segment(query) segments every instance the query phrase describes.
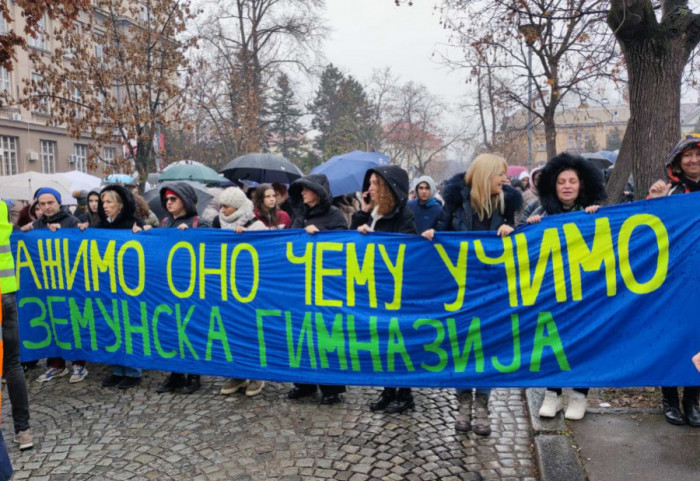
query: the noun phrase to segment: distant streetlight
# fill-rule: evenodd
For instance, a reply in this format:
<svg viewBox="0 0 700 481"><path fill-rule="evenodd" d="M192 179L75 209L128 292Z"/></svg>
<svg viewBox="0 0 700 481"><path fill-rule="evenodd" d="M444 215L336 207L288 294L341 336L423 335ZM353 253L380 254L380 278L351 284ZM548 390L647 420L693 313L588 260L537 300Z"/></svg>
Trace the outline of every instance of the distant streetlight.
<svg viewBox="0 0 700 481"><path fill-rule="evenodd" d="M539 25L533 24L525 24L518 27L520 32L523 36L528 47L528 122L527 126L528 140L528 172L532 172L533 160L533 117L532 110L533 106L532 101L532 47L536 39L540 36L541 28Z"/></svg>

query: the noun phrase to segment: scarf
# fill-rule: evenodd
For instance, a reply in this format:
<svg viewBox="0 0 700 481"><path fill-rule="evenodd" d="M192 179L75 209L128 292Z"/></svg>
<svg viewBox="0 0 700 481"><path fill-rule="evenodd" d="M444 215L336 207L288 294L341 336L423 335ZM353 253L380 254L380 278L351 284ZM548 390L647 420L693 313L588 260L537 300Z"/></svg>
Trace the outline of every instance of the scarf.
<svg viewBox="0 0 700 481"><path fill-rule="evenodd" d="M251 201L246 199L246 203L245 203L231 215L227 216L222 213L219 213L219 219L222 229L233 229L236 227L243 227L251 220L255 218L253 211L253 206Z"/></svg>

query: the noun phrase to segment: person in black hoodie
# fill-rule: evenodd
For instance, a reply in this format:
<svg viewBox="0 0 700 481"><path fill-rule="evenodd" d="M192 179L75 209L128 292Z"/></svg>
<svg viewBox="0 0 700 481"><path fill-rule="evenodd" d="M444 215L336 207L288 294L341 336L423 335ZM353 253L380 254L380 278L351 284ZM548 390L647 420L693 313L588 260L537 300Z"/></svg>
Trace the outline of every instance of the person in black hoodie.
<svg viewBox="0 0 700 481"><path fill-rule="evenodd" d="M347 223L345 217L338 209L331 204L332 200L328 179L324 174L311 174L294 181L290 186L289 194L293 204L295 213L291 229L304 228L308 234L314 234L321 231L336 230L347 230ZM312 395L320 388L322 395L321 404L328 405L336 404L342 401L339 395L347 390L343 385L319 385L299 383L294 383L294 387L288 394L288 399L297 399Z"/></svg>
<svg viewBox="0 0 700 481"><path fill-rule="evenodd" d="M168 215L161 223L161 227L183 230L190 228L205 227L210 227L209 223L198 216L197 207L197 196L195 190L188 184L181 182L168 184L160 189L160 200ZM171 372L164 382L158 386L157 392L162 393L179 391L183 394L190 394L201 388L200 375Z"/></svg>
<svg viewBox="0 0 700 481"><path fill-rule="evenodd" d="M143 224L135 216L135 204L131 192L123 186L117 185L109 185L102 190L98 207L98 212L100 220L96 227L110 229L128 229L135 233L142 230ZM140 383L141 379L141 369L126 366L111 365L112 374L103 379L101 387L111 387L116 386L120 389L128 389Z"/></svg>
<svg viewBox="0 0 700 481"><path fill-rule="evenodd" d="M652 185L648 193L650 199L670 195L676 195L700 191L700 134L693 133L685 135L672 150L666 160L665 166L669 182L659 180ZM681 403L679 397L678 387L670 386L662 387L662 402L665 418L670 424L679 425L687 424L693 427L700 427L700 409L697 404L700 396L700 386L684 386L682 406L685 416L680 411ZM700 357L696 356L694 360L700 361Z"/></svg>
<svg viewBox="0 0 700 481"><path fill-rule="evenodd" d="M351 227L361 233L366 234L372 232L390 232L412 234L418 234L413 212L407 205L409 186L408 176L406 171L397 166L390 165L377 167L366 172L363 184L363 193L361 197L361 209L353 215ZM374 411L383 410L388 413L400 413L414 407L415 403L410 388L385 387L377 401L370 404L370 409Z"/></svg>
<svg viewBox="0 0 700 481"><path fill-rule="evenodd" d="M522 194L507 184L507 164L504 158L493 154L485 153L476 157L467 172L458 174L449 180L443 192L444 206L436 227L437 231L495 231L498 236L508 236L514 231L515 215L522 205ZM459 405L459 411L455 419L455 430L462 432L473 431L476 435L489 436L491 432L488 404L491 392L491 388L479 388L472 392L472 387L464 386L457 390ZM422 233L423 237L433 240L434 230L431 229ZM475 415L472 423L472 409Z"/></svg>

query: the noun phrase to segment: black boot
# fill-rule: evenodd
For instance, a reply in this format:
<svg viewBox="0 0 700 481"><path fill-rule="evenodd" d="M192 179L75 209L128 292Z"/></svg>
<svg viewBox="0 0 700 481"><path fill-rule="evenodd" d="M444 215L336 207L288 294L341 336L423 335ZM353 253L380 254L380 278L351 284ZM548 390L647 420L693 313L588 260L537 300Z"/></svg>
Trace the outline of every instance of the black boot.
<svg viewBox="0 0 700 481"><path fill-rule="evenodd" d="M384 410L396 397L396 388L385 388L377 399L369 405L371 411L377 411Z"/></svg>
<svg viewBox="0 0 700 481"><path fill-rule="evenodd" d="M675 425L681 425L685 424L685 420L680 411L679 401L676 388L662 388L663 397L662 402L665 418L668 423Z"/></svg>
<svg viewBox="0 0 700 481"><path fill-rule="evenodd" d="M313 395L317 389L317 385L311 384L305 384L295 383L295 387L287 393L288 399L294 400Z"/></svg>
<svg viewBox="0 0 700 481"><path fill-rule="evenodd" d="M402 388L398 390L396 398L385 408L384 412L391 414L401 413L407 410L415 407L415 404L410 388Z"/></svg>
<svg viewBox="0 0 700 481"><path fill-rule="evenodd" d="M159 393L173 392L182 388L186 383L186 379L184 374L178 373L171 373L165 381L158 386L157 391Z"/></svg>
<svg viewBox="0 0 700 481"><path fill-rule="evenodd" d="M187 375L186 384L181 389L181 394L190 394L200 389L201 385L200 380L200 375L192 375Z"/></svg>
<svg viewBox="0 0 700 481"><path fill-rule="evenodd" d="M692 387L684 387L683 406L683 410L687 424L693 427L700 427L700 409L698 406L698 388Z"/></svg>

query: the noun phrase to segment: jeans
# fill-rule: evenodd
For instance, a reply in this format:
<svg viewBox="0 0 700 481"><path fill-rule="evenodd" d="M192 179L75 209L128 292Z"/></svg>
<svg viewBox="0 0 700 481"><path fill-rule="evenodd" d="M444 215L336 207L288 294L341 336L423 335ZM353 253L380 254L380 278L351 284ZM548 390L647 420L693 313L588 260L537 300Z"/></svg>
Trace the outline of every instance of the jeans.
<svg viewBox="0 0 700 481"><path fill-rule="evenodd" d="M20 361L20 341L19 336L18 313L15 293L2 294L2 333L4 348L3 357L4 373L3 373L10 399L15 433L29 429L29 407L26 381Z"/></svg>
<svg viewBox="0 0 700 481"><path fill-rule="evenodd" d="M128 367L127 366L111 365L110 367L113 375L128 377L141 378L141 369Z"/></svg>

